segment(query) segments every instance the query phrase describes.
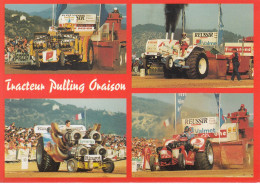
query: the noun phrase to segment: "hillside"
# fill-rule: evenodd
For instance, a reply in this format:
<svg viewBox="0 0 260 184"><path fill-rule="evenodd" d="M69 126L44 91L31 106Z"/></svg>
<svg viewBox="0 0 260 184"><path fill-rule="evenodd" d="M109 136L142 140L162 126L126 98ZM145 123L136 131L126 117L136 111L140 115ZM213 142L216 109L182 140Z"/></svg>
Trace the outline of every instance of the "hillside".
<svg viewBox="0 0 260 184"><path fill-rule="evenodd" d="M11 38L15 38L16 36L20 36L25 37L30 40L31 39L33 38L33 33L36 32L47 32L49 27L51 24L51 20L40 18L42 17L36 16L30 16L29 14L22 12L5 9L5 35ZM23 15L26 17L26 20L24 20L20 21L20 16Z"/></svg>
<svg viewBox="0 0 260 184"><path fill-rule="evenodd" d="M25 37L29 40L33 39L33 33L38 32L47 32L52 23L51 19L52 15L52 8L50 8L40 12L34 12L29 14L24 12L16 11L5 8L5 35L11 38L15 38L17 36L21 37L19 36ZM99 7L98 5L94 6L84 5L71 5L62 13L73 14L82 14L86 13L91 14L99 14ZM124 16L126 15L126 6L124 5L117 5L118 8L121 14ZM106 5L107 10L108 12L112 12L115 5L111 4L112 5ZM122 21L122 29L126 29L126 19L125 17ZM20 16L23 15L27 18L24 20L20 21Z"/></svg>
<svg viewBox="0 0 260 184"><path fill-rule="evenodd" d="M85 120L75 120L75 116L76 114L84 112L84 108L79 108L73 105L63 105L53 100L41 99L30 99L10 100L6 99L5 102L5 124L8 125L15 121L17 127L31 127L35 124L40 125L48 125L52 122L56 122L63 125L67 119L71 120L71 124L81 124L85 125ZM126 131L126 113L118 113L110 112L103 110L97 110L87 109L86 113L87 127L90 126L92 127L94 123L100 123L102 126L101 131L104 133L114 133L120 135L125 135ZM53 110L56 105L60 109Z"/></svg>
<svg viewBox="0 0 260 184"><path fill-rule="evenodd" d="M68 14L95 14L99 15L99 4L94 4L90 5L86 4L69 4L68 7L61 13ZM123 4L106 4L105 6L108 12L112 12L115 6L116 7L117 7L120 13L124 16L126 16L126 6ZM46 19L49 18L51 18L52 14L52 5L49 6L51 7L43 11L38 12L34 12L30 13L30 15L35 16L39 16ZM55 7L56 9L56 4Z"/></svg>
<svg viewBox="0 0 260 184"><path fill-rule="evenodd" d="M163 102L158 100L141 98L133 96L132 101L132 136L135 137L158 138L166 138L170 136L174 133L173 124L175 108L173 103L171 104ZM192 118L201 117L214 116L216 115L205 111L200 111L196 109L193 109L183 106L181 114L181 118ZM163 122L170 117L172 119L169 127L164 127ZM182 127L177 124L177 132L182 132Z"/></svg>
<svg viewBox="0 0 260 184"><path fill-rule="evenodd" d="M145 52L145 47L147 40L152 39L164 39L165 37L165 27L163 26L151 24L139 25L141 24L138 25L133 27L132 30L132 50L133 54L135 52L138 58L139 57L141 56L141 53ZM225 30L223 34L225 42L237 42L242 36L233 33ZM216 29L208 30L202 30L194 29L192 30L186 30L187 33L192 43L192 33L195 32L201 31L202 32L214 32L218 31ZM180 39L181 37L182 30L180 29L176 29L175 36L174 40L175 39Z"/></svg>

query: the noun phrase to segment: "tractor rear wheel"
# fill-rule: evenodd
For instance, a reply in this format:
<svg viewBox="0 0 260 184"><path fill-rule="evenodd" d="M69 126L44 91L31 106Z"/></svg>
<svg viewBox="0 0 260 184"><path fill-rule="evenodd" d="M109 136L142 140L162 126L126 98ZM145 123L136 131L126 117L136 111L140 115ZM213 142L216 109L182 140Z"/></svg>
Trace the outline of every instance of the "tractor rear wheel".
<svg viewBox="0 0 260 184"><path fill-rule="evenodd" d="M155 162L155 158L156 157L152 156L150 158L150 164L149 162L151 171L155 171L156 169Z"/></svg>
<svg viewBox="0 0 260 184"><path fill-rule="evenodd" d="M36 149L36 159L38 170L41 172L56 172L58 171L60 166L60 162L55 162L47 153L44 149L44 146L43 139L41 136L38 140L37 146Z"/></svg>
<svg viewBox="0 0 260 184"><path fill-rule="evenodd" d="M186 72L188 77L188 78L193 79L202 79L206 77L207 77L209 68L208 58L207 57L204 50L202 49L196 49L192 51L192 52L188 58L186 62L186 65L190 67Z"/></svg>
<svg viewBox="0 0 260 184"><path fill-rule="evenodd" d="M253 61L250 62L249 73L248 71L249 77L250 79L254 79L254 65Z"/></svg>
<svg viewBox="0 0 260 184"><path fill-rule="evenodd" d="M103 161L106 165L107 166L102 168L102 169L104 173L112 173L114 170L114 163L111 159L107 158L106 157Z"/></svg>
<svg viewBox="0 0 260 184"><path fill-rule="evenodd" d="M35 54L35 59L36 67L38 70L41 66L40 60L39 59L39 55L37 51Z"/></svg>
<svg viewBox="0 0 260 184"><path fill-rule="evenodd" d="M211 144L210 141L207 140L205 146L205 151L203 152L197 152L195 158L195 165L196 169L201 170L209 170L213 168L214 160L213 149Z"/></svg>
<svg viewBox="0 0 260 184"><path fill-rule="evenodd" d="M167 69L166 66L163 66L164 78L168 79L172 78L172 74L171 70Z"/></svg>
<svg viewBox="0 0 260 184"><path fill-rule="evenodd" d="M120 46L119 53L119 58L117 64L116 62L117 66L119 66L120 67L125 65L126 63L126 47Z"/></svg>
<svg viewBox="0 0 260 184"><path fill-rule="evenodd" d="M87 68L88 70L92 70L93 69L94 61L94 53L93 44L91 40L88 41L87 52L87 61L86 65L87 63Z"/></svg>
<svg viewBox="0 0 260 184"><path fill-rule="evenodd" d="M65 56L64 52L61 52L60 55L60 66L63 67L65 66Z"/></svg>

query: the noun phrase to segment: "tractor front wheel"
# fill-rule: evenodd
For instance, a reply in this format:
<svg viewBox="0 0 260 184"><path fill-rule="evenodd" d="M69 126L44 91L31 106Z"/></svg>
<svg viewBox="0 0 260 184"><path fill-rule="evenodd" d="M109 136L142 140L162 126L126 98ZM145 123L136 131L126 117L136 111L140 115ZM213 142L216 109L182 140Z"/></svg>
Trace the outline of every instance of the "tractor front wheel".
<svg viewBox="0 0 260 184"><path fill-rule="evenodd" d="M107 166L102 168L103 172L108 173L112 173L114 170L114 163L111 159L108 158L104 159L103 163Z"/></svg>
<svg viewBox="0 0 260 184"><path fill-rule="evenodd" d="M94 61L94 53L93 44L91 40L88 41L87 52L87 61L86 65L87 63L87 68L88 70L92 70L93 69Z"/></svg>
<svg viewBox="0 0 260 184"><path fill-rule="evenodd" d="M150 167L151 171L155 171L156 169L155 161L155 157L153 156L151 156L150 159Z"/></svg>
<svg viewBox="0 0 260 184"><path fill-rule="evenodd" d="M35 54L35 59L36 67L38 70L41 66L40 60L39 59L39 55L37 51Z"/></svg>
<svg viewBox="0 0 260 184"><path fill-rule="evenodd" d="M78 165L78 161L76 159L72 158L73 159L68 160L67 164L67 168L68 172L77 172L79 170Z"/></svg>

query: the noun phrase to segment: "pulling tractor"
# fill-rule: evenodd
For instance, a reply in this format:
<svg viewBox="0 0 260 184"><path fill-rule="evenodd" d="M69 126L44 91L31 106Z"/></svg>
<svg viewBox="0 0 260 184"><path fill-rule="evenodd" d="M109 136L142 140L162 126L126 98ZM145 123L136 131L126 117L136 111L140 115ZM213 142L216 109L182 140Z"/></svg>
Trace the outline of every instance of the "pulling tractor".
<svg viewBox="0 0 260 184"><path fill-rule="evenodd" d="M91 35L93 34L94 29L94 25L90 24L82 24L84 25L93 26L90 30L84 29L79 31L79 27L75 27L75 24L69 23L60 23L59 27L50 27L48 33L34 33L34 39L30 41L30 54L32 58L32 64L39 68L44 64L50 63L54 63L58 64L62 67L64 67L66 63L71 65L76 66L82 63L86 68L86 69L90 70L93 68L94 60L94 52L93 43L91 39ZM95 19L96 15L92 14L86 14L85 16ZM61 15L62 18L67 15Z"/></svg>
<svg viewBox="0 0 260 184"><path fill-rule="evenodd" d="M227 118L228 123L224 123L221 128L222 132L227 135L222 138L216 138L212 139L213 145L214 154L215 156L214 161L217 166L224 168L252 168L253 166L254 149L253 132L253 127L249 126L249 118L250 116L243 103L238 111L232 113L228 113Z"/></svg>
<svg viewBox="0 0 260 184"><path fill-rule="evenodd" d="M190 79L202 79L208 76L209 65L208 60L205 50L201 47L196 45L192 45L188 46L184 53L182 50L181 41L177 40L169 39L156 39L154 40L148 40L146 44L146 51L142 55L143 64L146 71L146 74L151 65L156 64L163 67L164 77L167 78L171 78L172 76L179 77L186 77Z"/></svg>
<svg viewBox="0 0 260 184"><path fill-rule="evenodd" d="M214 160L214 156L212 147L211 143L207 138L198 136L194 137L189 140L185 133L180 135L174 135L173 138L165 141L163 146L156 149L158 158L158 162L154 156L150 156L150 165L151 171L155 171L157 166L159 166L160 170L183 169L188 169L186 168L204 170L209 170L213 168Z"/></svg>
<svg viewBox="0 0 260 184"><path fill-rule="evenodd" d="M42 135L38 140L36 152L36 158L38 170L41 172L57 172L59 169L61 163L66 161L67 167L68 172L87 171L91 171L94 169L101 169L107 173L112 173L114 169L114 162L110 159L106 157L106 149L102 146L104 142L101 135L99 131L101 126L96 124L93 128L87 131L84 126L78 125L72 125L68 128L60 126L56 123L51 123L51 126L35 126L34 130L37 133L41 133Z"/></svg>

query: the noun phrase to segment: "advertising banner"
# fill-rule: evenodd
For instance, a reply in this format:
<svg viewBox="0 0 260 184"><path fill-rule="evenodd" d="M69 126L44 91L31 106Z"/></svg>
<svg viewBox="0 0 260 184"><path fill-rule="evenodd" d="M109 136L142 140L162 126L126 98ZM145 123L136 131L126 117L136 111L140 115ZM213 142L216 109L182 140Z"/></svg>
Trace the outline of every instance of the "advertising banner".
<svg viewBox="0 0 260 184"><path fill-rule="evenodd" d="M193 43L194 45L207 46L213 46L217 45L218 39L218 33L216 32L194 32L193 35Z"/></svg>

